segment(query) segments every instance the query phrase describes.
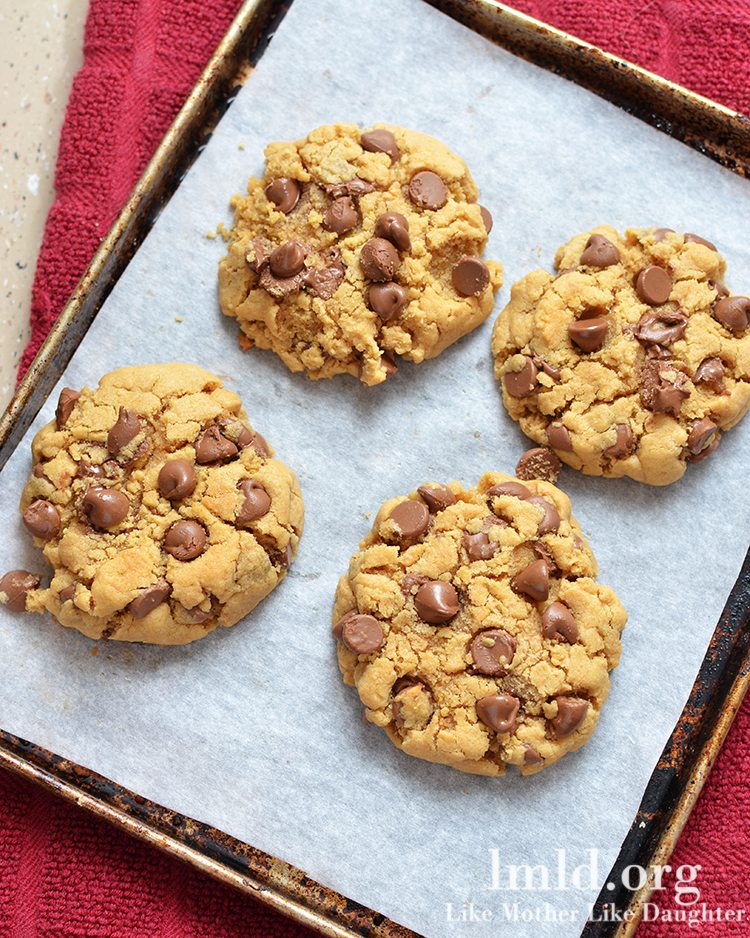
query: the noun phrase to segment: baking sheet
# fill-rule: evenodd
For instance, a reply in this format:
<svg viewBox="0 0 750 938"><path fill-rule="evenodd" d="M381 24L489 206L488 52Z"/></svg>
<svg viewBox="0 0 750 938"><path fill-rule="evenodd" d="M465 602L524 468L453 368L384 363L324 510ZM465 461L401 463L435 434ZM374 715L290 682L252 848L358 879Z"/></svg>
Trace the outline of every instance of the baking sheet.
<svg viewBox="0 0 750 938"><path fill-rule="evenodd" d="M339 679L329 622L335 584L380 502L427 480L455 479L471 485L488 468L512 472L525 440L502 408L488 353L492 320L431 363L400 366L396 379L370 390L345 377L317 384L289 373L270 352L239 352L235 323L219 316L215 268L224 244L204 236L229 216L226 199L262 168L263 145L335 120L400 123L438 136L467 160L495 221L487 255L502 259L507 275L496 309L507 301L510 284L533 267L550 263L558 243L598 223L656 225L696 231L719 243L729 261L729 284L740 293L750 288L746 224L750 199L748 183L583 90L508 54L417 0L387 0L359 5L354 17L348 0L296 0L258 67L111 295L60 383L78 388L111 368L172 358L196 362L218 373L242 395L251 420L300 476L308 516L300 554L286 581L241 625L186 648L164 649L95 644L46 620L0 613L0 725L152 799L223 830L301 868L317 880L426 935L577 936L630 825L651 771L677 719L743 557L750 518L745 481L750 420L725 436L718 453L667 490L582 477L565 468L561 481L601 563L600 580L616 589L630 613L621 663L597 733L584 749L532 779L486 780L418 762L399 753L376 728L363 725L356 694ZM13 512L31 463L26 440L0 475L0 503L7 507L1 569L22 566L41 571L42 563ZM493 889L493 861L505 886L510 864L550 867L548 889ZM593 859L594 875L571 884L572 869ZM55 392L32 430L53 416Z"/></svg>

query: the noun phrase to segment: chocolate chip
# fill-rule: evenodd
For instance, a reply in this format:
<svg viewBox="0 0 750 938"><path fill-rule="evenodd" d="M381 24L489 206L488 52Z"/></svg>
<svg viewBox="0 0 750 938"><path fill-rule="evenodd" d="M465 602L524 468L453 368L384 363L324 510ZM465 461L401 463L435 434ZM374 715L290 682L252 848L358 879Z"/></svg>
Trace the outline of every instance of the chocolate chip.
<svg viewBox="0 0 750 938"><path fill-rule="evenodd" d="M532 496L526 500L542 508L544 513L537 529L537 535L542 536L548 533L553 533L557 532L561 519L558 511L555 505L549 500L540 496Z"/></svg>
<svg viewBox="0 0 750 938"><path fill-rule="evenodd" d="M238 482L237 487L244 494L244 501L236 516L236 525L241 528L247 526L267 514L271 505L271 499L264 487L254 479L243 479Z"/></svg>
<svg viewBox="0 0 750 938"><path fill-rule="evenodd" d="M461 610L457 593L452 584L441 580L431 580L420 586L414 598L414 603L417 613L422 620L430 624L437 625L446 623L453 619Z"/></svg>
<svg viewBox="0 0 750 938"><path fill-rule="evenodd" d="M285 214L289 214L298 203L301 193L301 186L298 181L288 177L280 177L267 185L265 189L266 196L270 201L274 203L278 210Z"/></svg>
<svg viewBox="0 0 750 938"><path fill-rule="evenodd" d="M514 371L506 370L503 379L506 392L512 397L517 399L521 399L529 395L535 388L538 371L536 366L530 357L524 355L524 363L520 370Z"/></svg>
<svg viewBox="0 0 750 938"><path fill-rule="evenodd" d="M200 464L209 464L235 458L239 451L237 446L230 440L222 434L218 426L211 426L194 443L196 460Z"/></svg>
<svg viewBox="0 0 750 938"><path fill-rule="evenodd" d="M525 765L536 765L543 761L543 758L535 748L529 745L525 745L523 761Z"/></svg>
<svg viewBox="0 0 750 938"><path fill-rule="evenodd" d="M489 675L496 675L504 673L513 660L517 645L516 640L505 631L491 629L477 633L473 638L470 645L470 652L475 670L482 674Z"/></svg>
<svg viewBox="0 0 750 938"><path fill-rule="evenodd" d="M572 452L573 448L570 434L567 428L561 422L557 422L549 425L546 430L547 439L549 443L554 449L566 452Z"/></svg>
<svg viewBox="0 0 750 938"><path fill-rule="evenodd" d="M292 278L303 269L307 251L298 241L287 241L271 252L269 259L270 272L276 277L282 279Z"/></svg>
<svg viewBox="0 0 750 938"><path fill-rule="evenodd" d="M709 280L709 285L716 291L718 299L729 295L729 290L724 283L717 281Z"/></svg>
<svg viewBox="0 0 750 938"><path fill-rule="evenodd" d="M653 306L661 305L669 299L672 287L672 279L666 270L657 266L648 266L640 271L636 277L635 288L637 295L643 302Z"/></svg>
<svg viewBox="0 0 750 938"><path fill-rule="evenodd" d="M190 608L181 607L184 615L191 623L198 624L202 624L212 619L214 616L212 612L203 610L198 606L195 606Z"/></svg>
<svg viewBox="0 0 750 938"><path fill-rule="evenodd" d="M362 134L360 140L362 148L369 152L383 152L389 155L392 163L399 159L400 153L394 134L390 131L385 129L380 128L368 131Z"/></svg>
<svg viewBox="0 0 750 938"><path fill-rule="evenodd" d="M689 396L688 379L683 373L674 368L674 363L653 359L646 361L641 378L640 397L644 407L656 414L663 413L678 417L683 401Z"/></svg>
<svg viewBox="0 0 750 938"><path fill-rule="evenodd" d="M435 513L444 510L451 505L455 504L456 498L452 491L448 488L444 486L430 485L423 485L418 488L418 492L429 508L430 512Z"/></svg>
<svg viewBox="0 0 750 938"><path fill-rule="evenodd" d="M576 321L568 325L568 333L571 340L578 348L585 352L593 352L598 350L603 346L608 330L608 320L603 317L593 317Z"/></svg>
<svg viewBox="0 0 750 938"><path fill-rule="evenodd" d="M724 380L725 369L721 359L713 357L703 360L696 370L692 380L696 384L704 384L716 393L723 394L727 391Z"/></svg>
<svg viewBox="0 0 750 938"><path fill-rule="evenodd" d="M417 172L412 176L407 188L407 192L410 199L418 208L433 210L441 209L446 203L448 198L448 190L442 179L434 172L427 170Z"/></svg>
<svg viewBox="0 0 750 938"><path fill-rule="evenodd" d="M552 365L540 357L535 355L532 359L537 368L553 379L556 382L560 380L561 376L561 370L558 368Z"/></svg>
<svg viewBox="0 0 750 938"><path fill-rule="evenodd" d="M358 197L370 193L376 188L374 184L358 177L354 177L353 179L333 184L328 184L323 186L326 192L333 198L339 198L343 196L354 196Z"/></svg>
<svg viewBox="0 0 750 938"><path fill-rule="evenodd" d="M674 229L668 228L655 228L652 233L654 242L660 242L665 240L667 234L674 233Z"/></svg>
<svg viewBox="0 0 750 938"><path fill-rule="evenodd" d="M386 376L389 377L397 373L397 367L394 359L395 353L383 352L381 356L381 362L386 372Z"/></svg>
<svg viewBox="0 0 750 938"><path fill-rule="evenodd" d="M396 526L402 541L412 541L421 537L428 529L430 522L430 514L428 508L423 502L411 499L407 499L394 507L389 516Z"/></svg>
<svg viewBox="0 0 750 938"><path fill-rule="evenodd" d="M620 261L620 254L618 248L607 238L600 234L592 234L587 241L583 252L580 259L582 265L600 268L605 268L614 265Z"/></svg>
<svg viewBox="0 0 750 938"><path fill-rule="evenodd" d="M494 485L486 493L489 498L500 496L512 496L524 500L529 500L533 495L527 487L518 482L513 481L509 481Z"/></svg>
<svg viewBox="0 0 750 938"><path fill-rule="evenodd" d="M59 535L61 528L61 522L58 510L51 502L42 499L38 499L30 504L23 512L22 516L24 525L33 536L45 541L49 541Z"/></svg>
<svg viewBox="0 0 750 938"><path fill-rule="evenodd" d="M82 459L77 463L76 474L76 478L101 478L105 477L105 470L104 466L100 465L91 464Z"/></svg>
<svg viewBox="0 0 750 938"><path fill-rule="evenodd" d="M371 309L378 315L382 322L386 323L398 318L408 303L408 295L405 288L394 282L372 284L368 289L368 302Z"/></svg>
<svg viewBox="0 0 750 938"><path fill-rule="evenodd" d="M58 597L60 602L63 603L73 600L76 592L76 584L70 584L70 585L61 590Z"/></svg>
<svg viewBox="0 0 750 938"><path fill-rule="evenodd" d="M511 583L512 588L518 593L525 595L533 602L541 602L547 600L549 593L549 569L545 560L539 559L531 563L523 570L514 576Z"/></svg>
<svg viewBox="0 0 750 938"><path fill-rule="evenodd" d="M312 267L307 269L303 275L303 285L317 296L323 299L330 299L344 280L345 270L340 253L337 249L332 249L322 254L323 259L327 263L322 267Z"/></svg>
<svg viewBox="0 0 750 938"><path fill-rule="evenodd" d="M398 678L391 689L392 703L391 707L394 722L399 726L404 726L408 724L411 728L421 728L427 725L434 712L434 701L430 689L424 682L412 677Z"/></svg>
<svg viewBox="0 0 750 938"><path fill-rule="evenodd" d="M476 706L477 715L481 722L496 733L513 732L516 726L516 719L520 706L520 700L507 692L498 694L486 696L477 701Z"/></svg>
<svg viewBox="0 0 750 938"><path fill-rule="evenodd" d="M490 280L490 274L487 266L479 257L462 256L453 268L452 275L452 283L457 293L462 296L474 296L479 295L488 287Z"/></svg>
<svg viewBox="0 0 750 938"><path fill-rule="evenodd" d="M160 580L159 582L142 590L139 595L128 604L127 611L132 615L134 619L139 620L145 617L165 601L171 592L171 586L164 580Z"/></svg>
<svg viewBox="0 0 750 938"><path fill-rule="evenodd" d="M551 450L545 447L537 447L529 450L520 457L516 467L516 477L528 481L535 479L541 479L554 484L558 479L561 469L561 463L559 457Z"/></svg>
<svg viewBox="0 0 750 938"><path fill-rule="evenodd" d="M573 644L578 641L579 631L575 619L567 606L559 601L555 601L545 609L542 615L542 633L544 638Z"/></svg>
<svg viewBox="0 0 750 938"><path fill-rule="evenodd" d="M656 344L664 346L668 346L683 337L687 326L688 320L687 316L679 310L664 309L643 314L635 328L633 333L639 341L645 344Z"/></svg>
<svg viewBox="0 0 750 938"><path fill-rule="evenodd" d="M381 282L392 280L400 265L400 260L397 250L391 242L381 238L372 238L365 243L360 252L360 265L363 275L369 280Z"/></svg>
<svg viewBox="0 0 750 938"><path fill-rule="evenodd" d="M429 581L429 577L416 573L407 573L402 580L401 587L402 594L407 597L411 594L415 587L418 587Z"/></svg>
<svg viewBox="0 0 750 938"><path fill-rule="evenodd" d="M617 424L615 428L616 434L615 443L610 446L603 451L603 455L609 458L614 459L624 458L632 453L635 448L635 437L630 427L625 424Z"/></svg>
<svg viewBox="0 0 750 938"><path fill-rule="evenodd" d="M740 333L747 329L750 322L750 298L743 296L733 296L720 299L714 304L712 312L715 319L727 329L734 334Z"/></svg>
<svg viewBox="0 0 750 938"><path fill-rule="evenodd" d="M711 242L693 233L685 233L684 240L687 243L696 243L704 246L713 251L717 251L716 246Z"/></svg>
<svg viewBox="0 0 750 938"><path fill-rule="evenodd" d="M405 216L397 212L389 212L380 215L375 222L374 235L390 242L400 251L407 251L411 249L411 243L409 233L409 225Z"/></svg>
<svg viewBox="0 0 750 938"><path fill-rule="evenodd" d="M115 457L141 432L141 422L137 414L120 406L117 421L109 431L107 439L107 449L110 456Z"/></svg>
<svg viewBox="0 0 750 938"><path fill-rule="evenodd" d="M558 707L557 715L549 721L549 726L555 738L560 739L567 737L577 730L585 718L589 707L589 702L583 699L566 696L558 696L556 700Z"/></svg>
<svg viewBox="0 0 750 938"><path fill-rule="evenodd" d="M158 491L163 497L171 501L181 500L192 494L197 484L197 475L193 466L186 459L176 459L166 462L160 471L157 482Z"/></svg>
<svg viewBox="0 0 750 938"><path fill-rule="evenodd" d="M65 386L60 393L56 410L56 425L59 430L66 424L80 396L80 392L74 390Z"/></svg>
<svg viewBox="0 0 750 938"><path fill-rule="evenodd" d="M244 444L240 443L241 448L245 448L247 446L251 446L260 457L267 458L270 456L270 448L267 442L263 436L256 432L253 437L252 441L248 444Z"/></svg>
<svg viewBox="0 0 750 938"><path fill-rule="evenodd" d="M493 227L493 219L491 214L489 210L485 207L480 205L480 212L487 234L489 234Z"/></svg>
<svg viewBox="0 0 750 938"><path fill-rule="evenodd" d="M351 197L345 196L334 200L326 210L323 217L323 226L328 230L340 235L355 228L359 221L357 210Z"/></svg>
<svg viewBox="0 0 750 938"><path fill-rule="evenodd" d="M492 558L499 546L497 542L491 541L486 532L481 532L474 534L464 534L462 538L462 543L470 562L484 561Z"/></svg>
<svg viewBox="0 0 750 938"><path fill-rule="evenodd" d="M719 442L719 438L715 435L711 442L703 450L696 454L688 454L685 461L694 464L701 462L712 454L718 448Z"/></svg>
<svg viewBox="0 0 750 938"><path fill-rule="evenodd" d="M96 487L91 487L86 492L81 501L81 510L83 515L92 526L102 530L111 528L122 522L128 514L130 505L127 497L121 492L115 489Z"/></svg>
<svg viewBox="0 0 750 938"><path fill-rule="evenodd" d="M207 544L207 534L203 525L193 520L183 519L173 524L166 533L163 544L165 551L179 561L189 561L195 559L205 551Z"/></svg>
<svg viewBox="0 0 750 938"><path fill-rule="evenodd" d="M363 614L355 614L344 617L341 627L340 638L344 645L354 653L366 655L371 654L381 648L384 642L384 633L381 623L371 615Z"/></svg>
<svg viewBox="0 0 750 938"><path fill-rule="evenodd" d="M10 612L25 612L27 594L38 587L40 581L38 577L24 570L12 570L3 575L0 581L0 604L5 606Z"/></svg>
<svg viewBox="0 0 750 938"><path fill-rule="evenodd" d="M695 421L687 440L687 445L689 452L693 455L697 455L703 452L713 441L718 429L717 425L707 417Z"/></svg>

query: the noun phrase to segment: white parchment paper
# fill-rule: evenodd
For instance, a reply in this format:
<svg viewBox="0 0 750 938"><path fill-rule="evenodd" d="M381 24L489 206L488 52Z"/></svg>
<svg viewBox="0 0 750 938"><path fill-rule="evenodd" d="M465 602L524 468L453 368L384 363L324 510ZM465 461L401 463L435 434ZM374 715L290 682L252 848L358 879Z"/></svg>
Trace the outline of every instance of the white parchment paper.
<svg viewBox="0 0 750 938"><path fill-rule="evenodd" d="M475 482L485 469L512 471L525 440L504 412L490 369L490 321L431 363L400 366L397 378L371 390L346 377L319 384L289 373L269 352L240 353L235 323L219 316L215 268L224 244L204 237L228 212L227 199L262 169L262 150L267 141L296 138L324 122L385 120L437 135L466 159L496 220L487 252L505 263L506 281L496 311L507 301L510 284L534 267L549 264L559 243L598 223L656 225L697 232L719 243L729 262L729 284L740 293L750 290L749 184L576 86L516 59L417 0L380 0L352 6L351 0L296 0L268 51L110 297L69 367L63 382L77 388L115 367L171 359L194 361L223 375L242 396L252 421L300 476L308 516L300 554L287 579L247 621L190 647L167 649L105 645L94 658L93 643L46 620L0 613L0 726L90 767L156 801L216 826L304 869L314 878L428 936L576 936L631 822L649 776L684 702L748 544L747 455L750 420L725 436L718 453L666 490L628 482L586 479L566 469L561 480L601 563L601 580L616 589L630 613L620 666L597 735L583 750L535 778L489 781L402 756L378 729L363 725L356 694L340 682L328 623L335 584L380 502L430 479ZM31 462L26 440L0 476L0 502L4 507L2 567L43 568L13 512ZM545 864L551 868L548 890L492 890L507 883L506 864ZM593 883L570 884L571 868L590 859L597 849ZM468 902L492 915L490 922L457 921ZM53 417L55 393L33 429ZM547 921L514 921L515 909ZM567 885L557 873L562 849ZM493 855L501 878L492 883Z"/></svg>

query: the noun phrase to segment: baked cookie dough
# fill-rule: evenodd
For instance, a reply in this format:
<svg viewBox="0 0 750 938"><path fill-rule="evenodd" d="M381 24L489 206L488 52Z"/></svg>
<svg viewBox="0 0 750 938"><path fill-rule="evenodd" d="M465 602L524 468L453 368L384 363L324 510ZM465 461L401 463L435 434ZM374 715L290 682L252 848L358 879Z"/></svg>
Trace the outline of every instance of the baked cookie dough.
<svg viewBox="0 0 750 938"><path fill-rule="evenodd" d="M533 271L513 286L510 301L495 323L492 344L496 377L501 383L505 406L531 440L554 449L563 461L589 475L625 476L654 485L666 485L682 477L688 463L700 462L716 451L722 432L737 424L750 404L750 298L730 295L724 283L725 261L714 245L697 235L676 233L670 229L628 229L623 236L607 225L572 238L555 256L556 276L542 270Z"/></svg>
<svg viewBox="0 0 750 938"><path fill-rule="evenodd" d="M464 162L435 139L420 133L382 124L363 132L353 123L319 127L302 140L269 144L264 178L249 180L247 196L233 199L235 218L227 255L219 265L219 294L222 311L239 322L242 346L272 349L293 372L305 371L313 380L349 372L368 385L379 384L395 372L398 356L417 362L434 357L486 319L502 281L502 266L480 259L492 221L489 211L477 204L477 188Z"/></svg>
<svg viewBox="0 0 750 938"><path fill-rule="evenodd" d="M382 727L395 745L410 755L472 773L496 776L513 764L525 775L537 772L583 744L592 735L609 688L608 672L618 664L625 611L612 590L596 582L597 566L564 493L546 481L521 482L500 473L486 473L473 488L429 483L412 494L386 501L337 587L333 619L340 668L346 683L356 686L368 721Z"/></svg>
<svg viewBox="0 0 750 938"><path fill-rule="evenodd" d="M119 369L104 376L95 390L62 390L55 420L39 432L32 443L34 467L21 499L22 520L53 569L50 587L40 588L24 571L13 571L0 580L0 597L12 610L49 611L64 625L91 637L169 645L191 643L219 626L232 626L276 587L296 554L303 523L303 506L295 473L273 457L269 444L249 426L240 399L212 374L192 364L171 363Z"/></svg>

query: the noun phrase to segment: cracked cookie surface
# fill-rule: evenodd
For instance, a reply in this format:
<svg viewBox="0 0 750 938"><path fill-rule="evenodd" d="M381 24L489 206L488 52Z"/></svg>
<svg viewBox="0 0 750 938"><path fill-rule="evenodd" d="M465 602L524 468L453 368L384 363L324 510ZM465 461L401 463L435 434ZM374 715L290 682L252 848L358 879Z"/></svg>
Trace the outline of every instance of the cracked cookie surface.
<svg viewBox="0 0 750 938"><path fill-rule="evenodd" d="M565 463L590 475L625 476L654 485L668 484L682 477L688 463L702 461L716 450L722 433L737 424L750 405L750 298L730 295L724 283L725 261L714 245L697 235L676 233L670 229L628 229L624 237L607 225L572 238L555 256L556 276L537 269L512 286L510 301L495 323L491 346L506 409L533 441L553 448Z"/></svg>
<svg viewBox="0 0 750 938"><path fill-rule="evenodd" d="M96 389L62 390L55 420L37 434L32 445L34 468L20 500L24 523L53 569L51 584L42 590L27 582L24 607L32 612L48 610L66 627L75 628L90 637L164 644L183 644L200 638L219 626L232 626L276 587L296 554L303 523L303 508L296 475L276 458L265 440L249 426L239 396L224 387L216 376L192 364L171 363L119 369L104 376ZM12 608L24 608L18 570L0 582L0 596Z"/></svg>
<svg viewBox="0 0 750 938"><path fill-rule="evenodd" d="M239 322L242 346L272 349L293 372L305 371L314 380L348 372L368 385L379 384L395 372L398 356L417 362L434 357L486 319L502 281L501 264L480 259L492 221L488 211L477 204L477 188L464 162L438 141L420 133L385 124L363 132L354 124L320 126L301 141L272 143L266 149L265 177L249 179L247 195L233 199L235 217L227 254L219 267L219 295L222 311Z"/></svg>
<svg viewBox="0 0 750 938"><path fill-rule="evenodd" d="M368 720L383 728L395 745L410 755L472 773L497 776L512 764L523 774L533 774L585 743L593 732L609 689L609 671L618 664L625 611L612 590L596 582L597 564L571 512L568 496L551 484L539 480L522 483L501 473L486 473L475 488L428 483L412 494L385 502L337 588L333 617L339 664L345 683L356 686Z"/></svg>

